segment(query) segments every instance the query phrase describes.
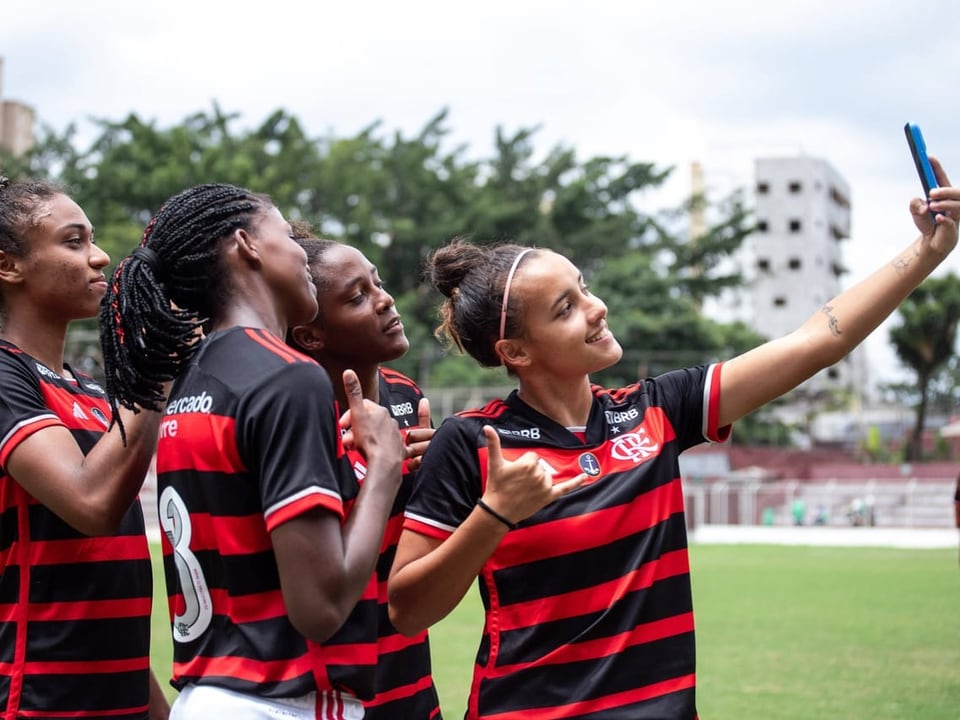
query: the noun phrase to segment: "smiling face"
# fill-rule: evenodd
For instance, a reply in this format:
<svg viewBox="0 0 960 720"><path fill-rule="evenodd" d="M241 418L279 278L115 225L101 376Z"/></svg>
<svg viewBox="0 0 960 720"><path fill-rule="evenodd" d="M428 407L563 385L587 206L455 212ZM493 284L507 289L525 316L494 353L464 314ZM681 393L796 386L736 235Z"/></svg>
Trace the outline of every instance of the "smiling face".
<svg viewBox="0 0 960 720"><path fill-rule="evenodd" d="M520 376L529 371L561 378L577 379L615 364L622 356L622 348L606 325L607 308L601 300L590 293L579 270L564 256L548 251L541 251L525 258L518 268L511 287L511 306L516 301L521 310L522 336L502 341L504 349L520 362L508 361Z"/></svg>
<svg viewBox="0 0 960 720"><path fill-rule="evenodd" d="M11 260L17 267L16 291L20 297L30 302L43 314L55 320L67 321L97 316L99 304L106 290L104 270L109 263L109 256L94 244L93 227L82 209L66 195L58 194L49 199L36 217L36 223L25 232L25 256Z"/></svg>
<svg viewBox="0 0 960 720"><path fill-rule="evenodd" d="M322 364L358 368L387 362L403 356L410 347L392 297L384 288L376 267L358 250L346 245L334 243L327 248L314 264L313 269L319 281L319 311L314 325L321 331L322 347L316 352Z"/></svg>

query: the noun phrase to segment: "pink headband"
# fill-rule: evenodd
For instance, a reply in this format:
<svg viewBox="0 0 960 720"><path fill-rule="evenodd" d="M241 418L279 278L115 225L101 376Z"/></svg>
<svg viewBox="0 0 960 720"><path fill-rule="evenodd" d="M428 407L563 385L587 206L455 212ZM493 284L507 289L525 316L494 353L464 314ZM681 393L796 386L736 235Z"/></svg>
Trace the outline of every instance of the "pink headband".
<svg viewBox="0 0 960 720"><path fill-rule="evenodd" d="M500 321L500 328L499 339L504 339L505 335L507 312L511 285L516 271L521 260L527 253L531 252L534 248L526 248L516 256L508 273L504 288Z"/></svg>

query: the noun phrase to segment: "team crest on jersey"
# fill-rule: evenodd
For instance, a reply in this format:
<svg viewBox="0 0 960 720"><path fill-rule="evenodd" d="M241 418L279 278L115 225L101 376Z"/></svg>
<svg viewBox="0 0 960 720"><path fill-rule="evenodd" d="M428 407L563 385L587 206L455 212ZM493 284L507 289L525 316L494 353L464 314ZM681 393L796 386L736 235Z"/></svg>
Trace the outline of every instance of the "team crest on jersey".
<svg viewBox="0 0 960 720"><path fill-rule="evenodd" d="M90 410L94 417L106 427L109 428L109 420L99 408L94 407Z"/></svg>
<svg viewBox="0 0 960 720"><path fill-rule="evenodd" d="M580 455L578 459L578 464L581 470L589 476L594 477L598 476L600 473L600 464L596 456L592 453L587 452Z"/></svg>
<svg viewBox="0 0 960 720"><path fill-rule="evenodd" d="M646 434L645 429L641 427L635 432L625 434L613 440L611 455L615 458L621 460L629 460L638 464L660 453L660 444Z"/></svg>

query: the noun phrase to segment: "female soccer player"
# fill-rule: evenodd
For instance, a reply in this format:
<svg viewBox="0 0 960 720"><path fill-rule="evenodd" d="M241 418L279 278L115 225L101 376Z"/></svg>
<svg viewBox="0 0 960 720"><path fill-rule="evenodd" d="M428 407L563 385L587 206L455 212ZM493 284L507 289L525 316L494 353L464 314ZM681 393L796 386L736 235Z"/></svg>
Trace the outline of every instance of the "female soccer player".
<svg viewBox="0 0 960 720"><path fill-rule="evenodd" d="M342 440L332 383L320 365L283 343L288 326L308 322L317 312L316 289L310 278L305 253L292 237L291 227L268 198L231 185L207 184L186 189L166 202L146 227L141 246L119 264L101 310L107 389L117 406L148 404L162 393L161 382L176 376L160 428L157 461L160 521L165 532L165 565L174 643L173 683L181 692L172 709L172 718L316 718L350 720L364 716L358 692L316 661L320 645L340 628L366 588L376 565L385 526L398 488L404 448L396 423L382 407L363 400L355 373L344 372L348 407L340 424L349 431ZM368 473L360 490L344 453L344 442L355 447L364 459Z"/></svg>
<svg viewBox="0 0 960 720"><path fill-rule="evenodd" d="M305 236L297 240L306 251L311 275L317 288L318 314L311 323L295 326L288 335L291 343L321 364L332 378L340 376L345 369L354 369L360 381L364 397L388 409L401 428L407 449L402 486L397 495L381 549L380 560L367 592L339 633L324 646L332 650L339 643L349 643L366 654L361 663L355 655L346 665L328 667L328 673L344 673L344 683L368 687L371 697L365 701L366 720L427 720L440 718L439 700L432 679L428 638L425 630L410 638L401 635L388 620L386 585L402 526L404 509L415 479L415 469L433 432L428 401L414 382L401 373L380 365L403 356L410 346L393 299L383 286L376 267L357 249L334 241L313 237L304 229ZM357 645L357 636L369 636L371 644ZM364 471L362 459L358 458L355 467L361 475ZM341 390L337 402L346 403Z"/></svg>
<svg viewBox="0 0 960 720"><path fill-rule="evenodd" d="M15 182L0 176L0 560L0 713L3 717L56 718L110 717L119 720L165 719L170 708L149 667L152 574L139 493L155 447L160 414L154 411L124 412L126 447L117 428L108 431L110 409L101 386L63 360L67 329L72 320L95 317L106 288L104 272L110 257L94 244L93 226L81 208L56 184L26 180Z"/></svg>
<svg viewBox="0 0 960 720"><path fill-rule="evenodd" d="M617 363L623 352L607 325L606 305L590 293L577 267L550 250L504 245L483 249L459 240L435 252L427 266L435 285L444 296L442 331L484 366L505 365L520 386L506 398L444 421L432 440L410 502L389 585L391 619L403 633L417 633L448 614L479 574L486 616L466 717L498 720L695 718L694 628L683 501L677 455L697 443L726 439L732 423L849 354L956 246L960 195L936 164L940 189L932 190L930 201L913 200L910 210L921 235L888 265L825 305L797 330L726 362L679 370L623 388L605 389L590 384L589 374Z"/></svg>

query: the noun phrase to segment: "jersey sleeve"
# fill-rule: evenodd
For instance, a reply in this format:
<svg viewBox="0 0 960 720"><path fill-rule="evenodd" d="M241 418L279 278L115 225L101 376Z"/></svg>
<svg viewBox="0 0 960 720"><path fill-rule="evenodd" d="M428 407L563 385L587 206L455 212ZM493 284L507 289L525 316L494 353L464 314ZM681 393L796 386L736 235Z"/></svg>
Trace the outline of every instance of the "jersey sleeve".
<svg viewBox="0 0 960 720"><path fill-rule="evenodd" d="M404 528L433 537L443 539L452 533L470 514L482 494L482 480L477 450L483 438L478 428L454 416L445 420L432 438L423 458L405 513Z"/></svg>
<svg viewBox="0 0 960 720"><path fill-rule="evenodd" d="M344 471L344 458L332 386L326 372L318 365L299 361L284 367L244 397L238 416L238 441L250 468L259 478L261 498L268 531L319 505L343 518L343 501L347 483L354 477Z"/></svg>
<svg viewBox="0 0 960 720"><path fill-rule="evenodd" d="M719 427L719 399L722 364L718 363L668 372L652 380L658 404L665 409L676 429L682 448L686 449L704 441L723 443L729 438L733 426Z"/></svg>
<svg viewBox="0 0 960 720"><path fill-rule="evenodd" d="M10 455L22 441L37 431L47 427L63 424L53 411L46 405L37 379L24 364L21 360L4 351L0 351L0 431L0 468L5 469Z"/></svg>

